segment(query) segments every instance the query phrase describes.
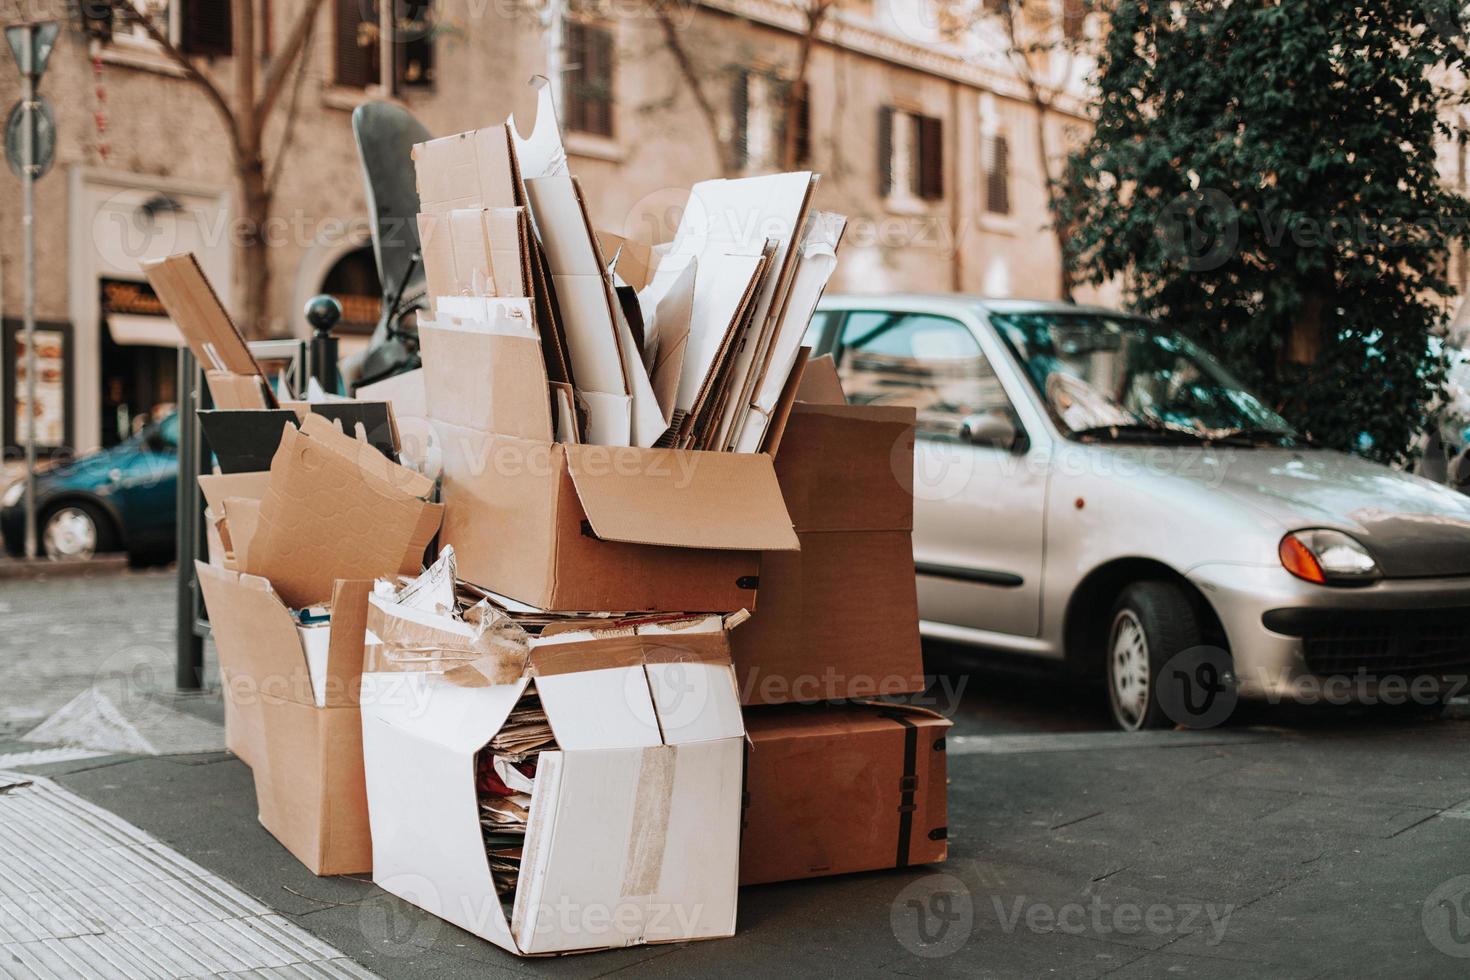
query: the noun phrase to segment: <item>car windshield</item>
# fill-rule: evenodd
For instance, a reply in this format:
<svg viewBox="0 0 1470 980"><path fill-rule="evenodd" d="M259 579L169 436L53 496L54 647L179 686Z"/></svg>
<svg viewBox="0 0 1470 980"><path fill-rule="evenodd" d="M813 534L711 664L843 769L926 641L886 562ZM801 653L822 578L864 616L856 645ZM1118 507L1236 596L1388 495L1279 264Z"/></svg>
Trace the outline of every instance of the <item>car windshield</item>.
<svg viewBox="0 0 1470 980"><path fill-rule="evenodd" d="M1045 312L991 315L991 320L1064 431L1079 437L1137 434L1204 439L1239 438L1283 444L1296 438L1291 426L1246 389L1203 349L1175 330L1154 321L1119 315Z"/></svg>

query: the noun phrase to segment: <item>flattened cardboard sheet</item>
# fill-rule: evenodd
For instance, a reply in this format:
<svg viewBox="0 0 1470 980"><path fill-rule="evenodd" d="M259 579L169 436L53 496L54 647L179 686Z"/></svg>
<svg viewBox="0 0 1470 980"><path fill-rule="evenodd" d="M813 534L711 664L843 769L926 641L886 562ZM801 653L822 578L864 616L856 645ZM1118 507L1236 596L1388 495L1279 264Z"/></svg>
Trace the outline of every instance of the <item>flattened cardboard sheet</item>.
<svg viewBox="0 0 1470 980"><path fill-rule="evenodd" d="M383 458L376 450L339 432L329 421L312 413L298 430L285 425L279 450L272 462L270 482L260 505L259 525L240 567L246 572L268 578L287 604L297 609L327 600L337 579L377 577L420 570L423 552L438 523L440 507L423 500L433 490L431 481Z"/></svg>
<svg viewBox="0 0 1470 980"><path fill-rule="evenodd" d="M262 372L192 253L183 253L156 260L144 260L140 264L151 286L188 342L199 363L207 370L216 370L244 376L260 376Z"/></svg>
<svg viewBox="0 0 1470 980"><path fill-rule="evenodd" d="M554 431L541 343L536 338L512 336L450 325L421 323L420 333L430 416L452 425L550 442Z"/></svg>
<svg viewBox="0 0 1470 980"><path fill-rule="evenodd" d="M206 441L217 460L221 471L226 474L240 474L267 470L279 444L284 425L296 425L298 421L295 412L284 409L239 411L215 409L198 411L198 416Z"/></svg>

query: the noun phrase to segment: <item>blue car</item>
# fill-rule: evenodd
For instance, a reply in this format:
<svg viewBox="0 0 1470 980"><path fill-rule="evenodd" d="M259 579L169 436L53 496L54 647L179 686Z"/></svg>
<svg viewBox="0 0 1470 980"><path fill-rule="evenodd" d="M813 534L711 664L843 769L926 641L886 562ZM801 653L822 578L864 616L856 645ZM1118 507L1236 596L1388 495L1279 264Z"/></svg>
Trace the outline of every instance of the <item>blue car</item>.
<svg viewBox="0 0 1470 980"><path fill-rule="evenodd" d="M87 559L104 552L126 551L134 561L155 560L172 554L175 538L178 427L178 415L173 413L116 446L47 466L36 476L38 552L57 560ZM18 557L24 554L25 480L10 485L0 497L0 533L7 553Z"/></svg>

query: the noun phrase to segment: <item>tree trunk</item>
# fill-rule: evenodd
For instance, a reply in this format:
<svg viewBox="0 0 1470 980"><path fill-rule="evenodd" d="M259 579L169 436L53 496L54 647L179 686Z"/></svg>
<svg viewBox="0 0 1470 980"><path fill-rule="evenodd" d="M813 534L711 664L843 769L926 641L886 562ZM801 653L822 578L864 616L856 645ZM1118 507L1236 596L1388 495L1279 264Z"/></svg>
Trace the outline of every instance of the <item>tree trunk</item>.
<svg viewBox="0 0 1470 980"><path fill-rule="evenodd" d="M266 182L264 162L258 154L251 160L245 161L238 170L240 210L236 251L236 290L235 305L239 324L248 339L261 339L270 333L270 324L267 314L270 282L269 247L266 232L271 210L272 196Z"/></svg>
<svg viewBox="0 0 1470 980"><path fill-rule="evenodd" d="M1074 285L1068 260L1069 229L1063 221L1058 185L1052 174L1048 135L1046 126L1049 104L1034 92L1032 100L1036 110L1035 139L1045 190L1051 228L1058 250L1058 287L1059 297L1066 302L1072 302Z"/></svg>
<svg viewBox="0 0 1470 980"><path fill-rule="evenodd" d="M1307 294L1292 324L1286 350L1286 359L1294 365L1309 366L1317 360L1323 349L1323 315L1327 300L1321 291L1313 290Z"/></svg>

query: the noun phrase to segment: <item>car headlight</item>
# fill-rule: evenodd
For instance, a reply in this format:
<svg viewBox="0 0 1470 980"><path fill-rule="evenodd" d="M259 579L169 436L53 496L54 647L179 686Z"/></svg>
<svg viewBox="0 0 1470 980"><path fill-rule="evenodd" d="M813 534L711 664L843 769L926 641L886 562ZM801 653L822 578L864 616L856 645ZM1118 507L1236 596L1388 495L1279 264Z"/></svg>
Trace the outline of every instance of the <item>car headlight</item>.
<svg viewBox="0 0 1470 980"><path fill-rule="evenodd" d="M13 506L20 502L24 494L25 488L25 480L21 479L8 486L0 497L0 508L8 508Z"/></svg>
<svg viewBox="0 0 1470 980"><path fill-rule="evenodd" d="M1364 545L1347 534L1333 529L1307 529L1287 534L1281 539L1278 550L1282 565L1296 577L1318 584L1337 585L1365 584L1382 577L1375 560Z"/></svg>

